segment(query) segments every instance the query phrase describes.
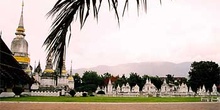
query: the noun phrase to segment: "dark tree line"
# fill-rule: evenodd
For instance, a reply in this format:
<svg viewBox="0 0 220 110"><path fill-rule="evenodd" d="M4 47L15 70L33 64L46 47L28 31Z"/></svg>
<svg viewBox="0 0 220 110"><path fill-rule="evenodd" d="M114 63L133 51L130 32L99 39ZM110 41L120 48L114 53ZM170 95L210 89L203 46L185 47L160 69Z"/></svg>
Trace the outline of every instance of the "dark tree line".
<svg viewBox="0 0 220 110"><path fill-rule="evenodd" d="M75 87L74 87L76 91L80 91L95 92L97 88L98 87L102 88L107 87L109 81L110 79L115 89L119 86L120 88L128 83L132 90L132 88L136 85L140 86L139 87L139 91L143 91L142 90L147 79L151 81L157 89L158 90L160 90L164 80L164 78L160 78L159 76L151 76L145 75L141 76L136 73L132 72L129 74L129 78L124 75L120 76L122 77L116 76L114 76L109 73L105 73L101 75L98 75L97 72L93 71L88 71L84 72L82 77L80 77L78 73L74 75ZM212 92L212 88L214 84L219 87L220 81L220 68L217 63L210 61L202 61L198 62L194 62L191 64L191 68L189 72L189 77L187 81L187 78L175 78L175 76L170 74L167 74L165 78L166 83L171 86L178 86L182 84L182 83L187 84L188 87L192 87L190 88L195 92L204 85L206 90L207 91Z"/></svg>

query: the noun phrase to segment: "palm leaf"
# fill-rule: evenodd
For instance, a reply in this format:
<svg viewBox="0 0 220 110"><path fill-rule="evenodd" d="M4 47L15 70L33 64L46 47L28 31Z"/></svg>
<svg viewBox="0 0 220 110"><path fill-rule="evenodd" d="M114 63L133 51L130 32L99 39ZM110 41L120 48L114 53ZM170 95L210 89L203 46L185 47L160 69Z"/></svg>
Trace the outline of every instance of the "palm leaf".
<svg viewBox="0 0 220 110"><path fill-rule="evenodd" d="M92 6L93 15L98 21L98 15L102 2L102 0L58 0L50 11L46 14L50 17L54 18L54 20L52 23L50 32L43 44L44 45L46 46L47 54L48 52L47 58L49 57L49 53L53 54L52 55L53 62L56 67L60 69L60 73L61 73L64 59L65 58L66 48L67 42L66 44L66 39L68 39L68 43L70 42L71 36L71 23L75 21L73 20L79 17L80 27L81 28L83 27L89 15L90 15L91 7ZM120 17L118 11L118 0L108 0L109 8L110 10L113 9L119 24L120 24ZM139 7L143 7L146 12L147 8L147 0L136 0L136 5L139 12ZM126 7L128 10L128 4L129 4L128 0L123 0L125 1L122 16L124 15ZM160 0L160 4L161 2L161 0Z"/></svg>

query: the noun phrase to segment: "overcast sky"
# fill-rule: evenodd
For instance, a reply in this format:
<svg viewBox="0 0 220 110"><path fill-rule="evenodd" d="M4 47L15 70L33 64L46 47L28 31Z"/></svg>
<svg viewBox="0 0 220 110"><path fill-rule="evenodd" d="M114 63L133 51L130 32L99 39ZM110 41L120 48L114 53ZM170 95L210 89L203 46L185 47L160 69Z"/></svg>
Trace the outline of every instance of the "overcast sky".
<svg viewBox="0 0 220 110"><path fill-rule="evenodd" d="M130 8L123 18L121 18L120 29L119 27L113 11L109 12L107 5L107 1L103 1L98 23L91 16L87 21L84 28L80 31L78 21L75 22L72 27L72 38L67 53L66 65L69 69L71 60L73 61L73 68L92 67L100 65L114 65L126 63L162 61L170 61L176 63L190 61L211 60L220 63L220 0L162 0L163 2L162 7L159 3L159 0L149 0L147 15L141 10L139 16L137 16L136 8L136 4L132 2L129 4ZM45 68L45 59L46 57L44 49L45 49L42 45L49 32L52 19L47 19L46 14L52 7L57 0L24 0L24 24L26 36L25 38L29 44L29 52L31 60L31 65L34 66L35 62L40 61L43 69ZM2 37L10 49L11 45L11 42L15 36L15 32L20 18L21 8L21 0L0 0L0 31L2 31Z"/></svg>

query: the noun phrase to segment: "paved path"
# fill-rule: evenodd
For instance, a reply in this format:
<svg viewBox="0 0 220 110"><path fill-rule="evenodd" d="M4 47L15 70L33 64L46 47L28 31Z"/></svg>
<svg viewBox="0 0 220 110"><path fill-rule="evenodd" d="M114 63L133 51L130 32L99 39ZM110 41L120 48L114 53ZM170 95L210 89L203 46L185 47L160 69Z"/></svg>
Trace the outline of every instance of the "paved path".
<svg viewBox="0 0 220 110"><path fill-rule="evenodd" d="M0 110L220 110L220 103L214 102L215 103L205 102L207 103L202 102L190 103L191 102L183 103L92 103L94 102L91 103L65 102L21 102L0 102Z"/></svg>

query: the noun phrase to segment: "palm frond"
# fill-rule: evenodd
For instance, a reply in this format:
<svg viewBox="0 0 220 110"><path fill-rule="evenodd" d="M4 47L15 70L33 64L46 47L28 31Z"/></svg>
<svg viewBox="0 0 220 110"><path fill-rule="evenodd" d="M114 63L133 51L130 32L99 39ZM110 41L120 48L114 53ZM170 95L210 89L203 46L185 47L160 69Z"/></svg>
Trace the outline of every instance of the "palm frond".
<svg viewBox="0 0 220 110"><path fill-rule="evenodd" d="M102 2L102 0L58 0L50 11L47 13L48 17L52 17L52 18L56 17L52 23L50 32L43 45L45 45L48 52L47 58L49 57L49 53L53 54L52 55L53 62L56 67L60 69L60 73L62 70L63 62L65 55L67 42L66 44L66 39L68 39L68 43L70 42L71 36L71 23L76 19L79 17L80 27L81 28L83 27L89 15L90 15L91 7L92 6L93 15L98 21L98 16L99 12ZM118 10L119 3L118 0L108 0L109 8L110 10L113 9L119 24L120 24L120 19L119 15ZM139 11L139 7L143 7L146 12L147 8L147 0L136 0L137 6L138 11ZM128 0L125 0L122 16L124 15L126 7L128 10L128 4L129 4Z"/></svg>

